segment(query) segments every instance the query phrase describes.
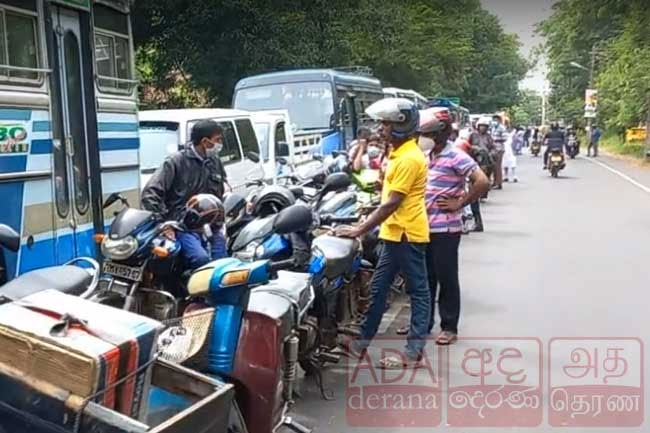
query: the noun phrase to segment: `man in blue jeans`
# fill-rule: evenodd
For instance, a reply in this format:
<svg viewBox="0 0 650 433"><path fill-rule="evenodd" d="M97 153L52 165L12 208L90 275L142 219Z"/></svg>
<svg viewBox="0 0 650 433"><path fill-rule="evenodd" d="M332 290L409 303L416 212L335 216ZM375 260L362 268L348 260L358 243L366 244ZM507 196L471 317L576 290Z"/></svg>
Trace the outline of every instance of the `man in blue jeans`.
<svg viewBox="0 0 650 433"><path fill-rule="evenodd" d="M417 107L409 100L398 98L387 98L373 104L365 111L369 116L380 121L382 125L381 133L386 141L391 143L392 147L383 184L381 206L356 228L343 228L336 231L339 236L357 238L381 223L379 237L384 243L370 286L371 300L359 337L351 342L349 349L352 355L360 357L377 333L385 308L388 292L393 281L400 271L405 276L407 288L411 301L411 323L406 346L406 360L395 357L386 357L380 361L379 368L400 369L419 366L428 333L430 314L430 294L427 285L425 255L429 234L424 198L427 175L426 161L423 154L414 138L419 124L419 113Z"/></svg>

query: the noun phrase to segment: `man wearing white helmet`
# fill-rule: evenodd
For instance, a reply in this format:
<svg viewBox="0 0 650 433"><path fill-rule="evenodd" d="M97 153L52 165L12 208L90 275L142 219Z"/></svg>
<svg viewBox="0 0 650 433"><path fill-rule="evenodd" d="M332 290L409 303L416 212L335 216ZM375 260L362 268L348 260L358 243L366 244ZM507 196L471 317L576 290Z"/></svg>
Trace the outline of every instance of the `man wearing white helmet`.
<svg viewBox="0 0 650 433"><path fill-rule="evenodd" d="M381 122L381 135L392 147L383 183L381 206L364 221L355 228L339 228L336 235L357 238L381 223L379 238L383 241L383 247L371 283L371 300L359 337L350 343L349 350L352 355L359 356L366 350L378 330L385 308L388 292L393 281L400 271L406 278L406 284L411 302L411 324L407 339L406 360L389 356L380 361L380 368L398 369L419 364L428 333L431 302L426 277L425 251L430 237L424 198L427 175L426 159L414 139L419 125L419 111L413 102L399 98L386 98L371 105L365 110L369 116Z"/></svg>

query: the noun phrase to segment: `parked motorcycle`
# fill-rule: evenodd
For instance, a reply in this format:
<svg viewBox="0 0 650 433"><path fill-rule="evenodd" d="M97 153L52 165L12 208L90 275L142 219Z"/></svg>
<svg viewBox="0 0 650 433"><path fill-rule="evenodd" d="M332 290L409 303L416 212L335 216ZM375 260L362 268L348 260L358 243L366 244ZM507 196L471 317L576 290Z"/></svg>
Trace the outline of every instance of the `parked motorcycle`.
<svg viewBox="0 0 650 433"><path fill-rule="evenodd" d="M560 149L554 149L550 151L549 159L548 168L553 178L557 178L560 171L565 168L565 159L563 151Z"/></svg>
<svg viewBox="0 0 650 433"><path fill-rule="evenodd" d="M16 253L20 247L20 235L9 226L0 224L0 304L15 301L44 290L53 289L72 295L88 298L95 292L100 272L99 264L91 258L82 257L70 261L63 265L43 268L27 272L9 281L6 265L5 249Z"/></svg>
<svg viewBox="0 0 650 433"><path fill-rule="evenodd" d="M187 285L188 293L197 303L196 307L189 306L186 315L162 334L160 340L164 359L186 363L200 351L205 350L198 368L235 384L237 388L236 398L245 420L248 431L252 433L270 433L283 425L288 425L299 431L310 431L287 416L292 403L298 363L307 358L317 349L318 328L306 320L307 312L316 300L310 274L286 271L296 266L294 259L273 262L269 260L245 261L235 258L226 258L212 262L192 273ZM310 229L312 222L312 211L304 205L294 205L275 215L271 224L273 231L283 235ZM199 315L204 319L200 326L196 325ZM208 309L202 309L203 300L207 301Z"/></svg>
<svg viewBox="0 0 650 433"><path fill-rule="evenodd" d="M541 150L541 142L537 140L533 140L530 147L531 153L534 157L537 157L539 154Z"/></svg>
<svg viewBox="0 0 650 433"><path fill-rule="evenodd" d="M180 296L177 292L181 284L176 261L180 251L180 243L162 234L168 230L180 231L184 229L177 221L158 222L152 212L131 208L127 200L115 192L109 196L103 205L105 209L120 201L124 207L118 212L107 234L98 234L94 237L101 246L101 252L104 257L102 272L97 293L90 300L135 312L161 321L177 317L180 311Z"/></svg>

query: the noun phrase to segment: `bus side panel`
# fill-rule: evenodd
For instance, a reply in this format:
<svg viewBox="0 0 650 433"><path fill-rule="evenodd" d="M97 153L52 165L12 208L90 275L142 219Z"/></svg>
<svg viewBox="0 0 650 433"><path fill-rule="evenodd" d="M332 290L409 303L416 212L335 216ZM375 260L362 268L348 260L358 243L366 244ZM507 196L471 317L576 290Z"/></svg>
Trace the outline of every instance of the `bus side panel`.
<svg viewBox="0 0 650 433"><path fill-rule="evenodd" d="M0 183L0 196L4 202L0 209L0 222L8 225L20 233L22 238L21 247L18 253L7 253L8 274L10 278L25 270L56 264L55 245L53 237L52 193L51 172L51 132L49 114L47 110L36 110L8 107L0 109L0 173L39 173L41 177Z"/></svg>
<svg viewBox="0 0 650 433"><path fill-rule="evenodd" d="M138 132L138 118L135 112L135 101L134 104L134 113L122 113L103 111L98 112L98 131L99 137L100 159L102 170L101 176L103 201L112 193L118 192L128 200L131 207L139 208L140 204L139 137ZM114 218L114 212L119 209L118 204L104 210L104 218L105 230L107 230Z"/></svg>

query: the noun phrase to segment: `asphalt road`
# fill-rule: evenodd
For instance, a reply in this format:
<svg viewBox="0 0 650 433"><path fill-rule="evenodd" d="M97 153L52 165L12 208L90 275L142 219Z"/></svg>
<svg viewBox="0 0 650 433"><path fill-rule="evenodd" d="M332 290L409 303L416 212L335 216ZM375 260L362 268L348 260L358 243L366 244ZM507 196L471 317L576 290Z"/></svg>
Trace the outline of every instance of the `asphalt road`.
<svg viewBox="0 0 650 433"><path fill-rule="evenodd" d="M519 184L506 184L503 191L493 191L483 207L486 233L466 235L461 242L462 340L449 350L426 346L434 374L383 376L371 367L374 362L344 363L325 371L326 388L334 393L334 401L323 401L312 378L303 380L301 397L294 408L298 419L318 433L355 431L364 432L442 431L613 432L628 424L626 431L650 431L647 413L650 406L643 398L643 376L649 372L642 359L643 341L650 341L649 281L650 263L650 172L632 164L601 157L596 163L583 157L570 161L558 180L541 170L541 159L526 154L519 157ZM370 356L376 360L381 347L401 348L403 341L392 332L410 318L406 304L397 304L388 312L382 327L389 339L378 341Z"/></svg>

